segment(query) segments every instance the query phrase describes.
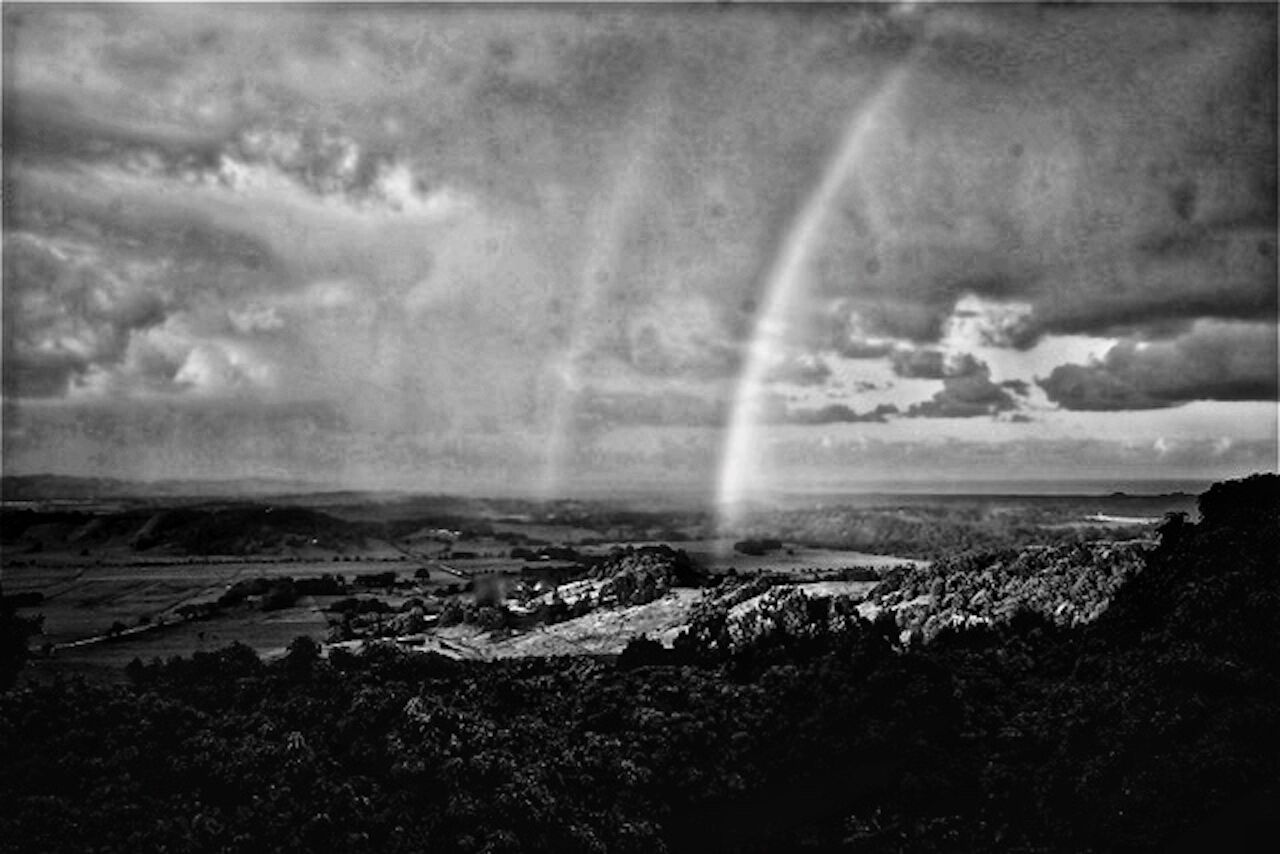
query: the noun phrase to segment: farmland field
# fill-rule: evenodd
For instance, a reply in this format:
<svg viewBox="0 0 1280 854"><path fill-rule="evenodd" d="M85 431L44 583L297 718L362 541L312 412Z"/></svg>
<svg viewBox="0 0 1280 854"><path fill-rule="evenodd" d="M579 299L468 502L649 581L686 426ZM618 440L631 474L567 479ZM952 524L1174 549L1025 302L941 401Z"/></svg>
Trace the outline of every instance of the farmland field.
<svg viewBox="0 0 1280 854"><path fill-rule="evenodd" d="M407 577L416 564L373 561L363 563L328 561L307 562L203 560L196 562L158 560L80 565L65 560L43 559L39 561L8 561L3 573L6 595L43 594L40 604L20 609L23 613L43 616L43 633L32 639L31 647L45 652L34 673L99 675L109 671L119 676L121 667L137 656L145 660L220 648L236 640L267 656L280 652L296 635L307 635L323 641L328 625L322 609L336 597L305 596L289 607L269 612L241 606L197 621L182 617L179 608L215 602L234 582L257 578L315 578L327 573L355 577L394 570Z"/></svg>
<svg viewBox="0 0 1280 854"><path fill-rule="evenodd" d="M328 627L318 601L302 599L298 606L273 612L247 612L221 616L210 620L173 622L107 639L56 650L50 657L40 660L31 673L39 678L54 675L82 675L105 681L116 681L123 678L123 668L136 657L145 661L220 649L234 642L244 643L263 657L273 657L283 652L289 642L301 634L322 640Z"/></svg>

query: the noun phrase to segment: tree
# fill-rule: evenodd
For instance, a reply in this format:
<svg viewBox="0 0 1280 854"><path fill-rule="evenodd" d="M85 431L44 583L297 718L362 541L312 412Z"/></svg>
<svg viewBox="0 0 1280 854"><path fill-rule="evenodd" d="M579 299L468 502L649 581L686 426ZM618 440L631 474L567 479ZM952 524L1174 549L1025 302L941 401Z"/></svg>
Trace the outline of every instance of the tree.
<svg viewBox="0 0 1280 854"><path fill-rule="evenodd" d="M295 673L304 673L309 672L320 658L321 650L320 645L309 636L298 635L288 646L284 660L286 669Z"/></svg>
<svg viewBox="0 0 1280 854"><path fill-rule="evenodd" d="M618 658L617 663L618 668L626 670L641 666L661 664L668 658L668 653L665 647L659 642L649 638L645 633L631 639Z"/></svg>
<svg viewBox="0 0 1280 854"><path fill-rule="evenodd" d="M0 691L6 690L14 684L18 674L30 656L28 645L29 638L42 632L43 615L28 617L19 615L10 600L0 596Z"/></svg>
<svg viewBox="0 0 1280 854"><path fill-rule="evenodd" d="M1164 515L1164 519L1157 529L1162 544L1172 546L1179 542L1188 529L1188 514L1184 512L1169 512Z"/></svg>

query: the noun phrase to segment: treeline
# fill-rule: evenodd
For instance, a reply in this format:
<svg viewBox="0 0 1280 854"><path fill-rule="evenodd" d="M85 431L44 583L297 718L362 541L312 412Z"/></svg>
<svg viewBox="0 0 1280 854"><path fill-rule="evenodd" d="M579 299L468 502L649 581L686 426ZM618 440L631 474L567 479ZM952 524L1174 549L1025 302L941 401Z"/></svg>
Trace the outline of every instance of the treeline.
<svg viewBox="0 0 1280 854"><path fill-rule="evenodd" d="M1021 611L1031 611L1059 625L1072 626L1098 619L1119 589L1141 569L1150 546L1142 541L1081 543L1066 546L973 552L938 560L926 566L892 570L868 598L880 608L891 611L901 629L928 641L945 628L1007 620Z"/></svg>
<svg viewBox="0 0 1280 854"><path fill-rule="evenodd" d="M229 850L391 852L424 851L1112 851L1229 848L1275 835L1274 796L1280 792L1280 477L1268 476L1216 487L1201 500L1202 522L1167 522L1159 544L1095 621L1071 627L1024 608L1005 623L941 630L930 643L903 645L893 620L867 622L833 601L775 593L760 630L736 645L691 633L673 650L637 640L617 659L573 658L462 662L374 647L357 655L334 649L325 661L314 643L299 639L279 662L266 664L244 646L128 668L132 686L112 689L69 682L17 690L0 699L0 848L15 851Z"/></svg>

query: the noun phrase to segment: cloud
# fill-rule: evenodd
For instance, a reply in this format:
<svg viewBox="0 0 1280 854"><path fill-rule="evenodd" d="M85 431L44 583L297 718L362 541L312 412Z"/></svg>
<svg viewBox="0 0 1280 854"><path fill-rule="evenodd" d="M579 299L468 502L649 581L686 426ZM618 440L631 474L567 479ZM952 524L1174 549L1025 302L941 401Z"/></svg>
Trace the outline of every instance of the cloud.
<svg viewBox="0 0 1280 854"><path fill-rule="evenodd" d="M656 392L627 392L588 390L576 400L577 416L583 426L721 426L728 420L729 405L724 401L676 391Z"/></svg>
<svg viewBox="0 0 1280 854"><path fill-rule="evenodd" d="M892 371L898 376L907 378L942 379L945 375L945 353L934 349L901 349L893 352L891 356Z"/></svg>
<svg viewBox="0 0 1280 854"><path fill-rule="evenodd" d="M895 347L895 339L871 336L868 326L859 313L853 309L848 299L837 299L829 304L813 308L805 326L815 350L830 350L842 358L856 360L879 359L890 355Z"/></svg>
<svg viewBox="0 0 1280 854"><path fill-rule="evenodd" d="M831 368L819 357L811 355L796 355L792 354L782 359L770 369L765 378L765 382L776 382L804 386L822 385L832 377Z"/></svg>
<svg viewBox="0 0 1280 854"><path fill-rule="evenodd" d="M1263 323L1231 323L1208 321L1195 324L1188 332L1170 340L1149 343L1131 339L1115 345L1102 358L1086 365L1070 364L1057 366L1046 378L1036 380L1050 400L1069 410L1116 410L1166 408L1198 400L1277 400L1277 331L1275 325Z"/></svg>
<svg viewBox="0 0 1280 854"><path fill-rule="evenodd" d="M186 364L195 346L192 335L181 316L172 316L163 324L133 333L122 356L118 360L88 365L74 387L67 390L68 396L75 400L98 399L133 399L157 395L167 396L181 393L187 389L175 380Z"/></svg>
<svg viewBox="0 0 1280 854"><path fill-rule="evenodd" d="M780 344L796 355L768 379L833 407L809 411L770 396L764 420L776 424L887 419L890 400L914 416L1008 412L1062 332L1155 341L1184 334L1203 318L1275 319L1275 10L1239 6L1202 16L1160 6L1057 9L826 6L729 10L694 6L475 8L5 6L5 420L40 397L84 407L112 398L247 408L246 397L328 402L348 420L348 453L411 459L416 436L472 466L525 471L549 433L589 424L591 440L627 425L718 431L769 297L770 276L797 215L838 156L849 123L875 103L852 164L804 255ZM907 402L926 379L943 383L938 396L908 409ZM949 328L977 298L982 307L960 341ZM1047 363L1084 361L1074 350Z"/></svg>
<svg viewBox="0 0 1280 854"><path fill-rule="evenodd" d="M272 368L242 348L226 343L202 342L191 350L174 376L172 381L179 386L185 386L201 394L217 394L258 389L270 385L273 378Z"/></svg>
<svg viewBox="0 0 1280 854"><path fill-rule="evenodd" d="M964 372L946 376L943 380L943 389L927 401L911 405L906 412L906 417L957 417L964 418L995 414L1016 409L1017 404L1005 388L992 382L988 366L968 358Z"/></svg>
<svg viewBox="0 0 1280 854"><path fill-rule="evenodd" d="M973 440L907 441L860 435L848 438L797 435L780 442L774 453L791 461L796 482L813 489L839 469L853 466L862 482L882 480L894 484L914 483L937 484L940 478L978 483L986 479L1009 484L1009 478L1032 478L1065 491L1077 489L1094 494L1112 489L1119 480L1134 479L1137 492L1152 492L1151 481L1169 478L1208 479L1242 475L1275 466L1276 439L1236 441L1224 450L1220 439L1190 439L1165 443L1162 452L1153 441L1125 442L1101 438L1063 439L1019 438L995 442ZM1034 429L1015 424L1016 429L1030 431ZM1083 488L1072 482L1085 481Z"/></svg>
<svg viewBox="0 0 1280 854"><path fill-rule="evenodd" d="M275 306L252 302L245 306L240 308L233 307L228 309L228 318L231 325L238 333L245 335L274 331L283 328L285 323L278 310Z"/></svg>
<svg viewBox="0 0 1280 854"><path fill-rule="evenodd" d="M64 402L39 402L22 407L6 428L6 464L17 463L27 471L98 474L146 479L174 476L174 472L216 479L294 474L321 482L339 476L358 451L342 439L351 431L341 411L324 401L266 401L243 398L231 402L201 398L122 400L106 398L69 405Z"/></svg>
<svg viewBox="0 0 1280 854"><path fill-rule="evenodd" d="M948 354L938 349L926 348L898 348L891 355L891 366L894 373L902 378L921 379L944 379L954 377L964 377L980 373L986 370L986 366L970 354Z"/></svg>
<svg viewBox="0 0 1280 854"><path fill-rule="evenodd" d="M20 396L32 398L60 397L66 393L73 380L88 370L84 358L65 351L42 352L36 351L23 352L16 347L11 350L6 342L4 362L3 385L5 396L10 399Z"/></svg>
<svg viewBox="0 0 1280 854"><path fill-rule="evenodd" d="M70 160L97 162L118 162L132 157L138 160L149 158L151 162L171 164L171 168L191 167L210 168L216 166L220 150L226 141L226 128L201 129L179 126L158 126L148 123L124 123L101 106L71 93L35 92L29 94L7 88L3 114L5 147L9 156L39 162Z"/></svg>
<svg viewBox="0 0 1280 854"><path fill-rule="evenodd" d="M610 427L665 426L722 428L727 423L731 409L727 401L716 397L674 390L625 392L592 389L586 391L577 398L575 411L582 427ZM782 395L765 393L760 404L760 418L763 423L774 425L818 425L838 423L886 423L890 416L898 414L898 408L890 404L883 404L860 414L844 404L831 404L815 408L790 406Z"/></svg>
<svg viewBox="0 0 1280 854"><path fill-rule="evenodd" d="M956 302L969 295L1027 307L1023 316L1005 319L989 332L992 342L1024 348L1052 334L1108 334L1196 318L1263 319L1275 316L1276 145L1275 11L1199 17L1164 8L1110 8L1093 16L1073 10L1037 11L1039 26L1006 9L927 15L932 36L909 87L869 141L814 264L820 298L844 300L869 334L924 343L937 341ZM994 73L978 59L995 58L1008 73ZM1072 104L1067 113L1050 104Z"/></svg>
<svg viewBox="0 0 1280 854"><path fill-rule="evenodd" d="M625 338L620 342L626 362L642 374L657 377L687 376L701 378L729 377L737 374L742 357L732 340L723 312L707 298L696 296L672 295L655 300L644 308L628 312Z"/></svg>
<svg viewBox="0 0 1280 854"><path fill-rule="evenodd" d="M133 280L94 247L65 241L52 241L22 233L6 235L4 265L4 389L6 396L48 397L62 395L93 366L118 362L125 352L131 335L161 323L169 310L163 295L144 281Z"/></svg>
<svg viewBox="0 0 1280 854"><path fill-rule="evenodd" d="M884 423L888 421L888 416L898 414L898 407L891 404L882 404L867 412L859 413L842 404L831 404L816 409L800 408L789 410L782 419L784 423L807 425L816 425L836 423L863 423L867 422Z"/></svg>
<svg viewBox="0 0 1280 854"><path fill-rule="evenodd" d="M1008 389L1018 395L1024 397L1028 395L1030 391L1030 384L1026 381L1019 379L1012 379L1003 381L999 383L1000 387Z"/></svg>

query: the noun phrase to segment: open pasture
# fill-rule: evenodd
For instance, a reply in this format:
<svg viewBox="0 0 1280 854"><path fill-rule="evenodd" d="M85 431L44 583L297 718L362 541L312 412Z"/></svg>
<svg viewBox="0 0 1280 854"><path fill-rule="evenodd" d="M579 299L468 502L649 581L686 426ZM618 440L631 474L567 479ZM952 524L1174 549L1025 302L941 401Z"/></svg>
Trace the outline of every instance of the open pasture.
<svg viewBox="0 0 1280 854"><path fill-rule="evenodd" d="M43 615L43 633L31 639L31 648L51 650L52 657L37 660L35 671L91 673L104 667L118 667L137 657L184 655L241 641L265 656L283 649L296 635L305 634L323 640L328 628L323 609L333 597L302 597L293 607L267 612L241 605L207 618L186 620L180 612L183 606L214 602L235 582L256 578L306 578L329 574L351 578L393 571L402 579L411 577L417 562L345 562L334 560L292 562L269 559L260 561L211 560L191 563L159 560L78 565L61 560L10 562L4 568L5 594L40 593L45 597L39 604L20 609L24 615Z"/></svg>
<svg viewBox="0 0 1280 854"><path fill-rule="evenodd" d="M39 605L25 610L44 616L43 636L36 638L36 644L64 644L107 633L117 622L129 627L170 614L181 605L202 598L214 599L246 569L245 565L210 564L190 566L137 564L80 566L46 565L5 567L5 593L42 593L45 598Z"/></svg>
<svg viewBox="0 0 1280 854"><path fill-rule="evenodd" d="M35 658L26 673L28 679L42 681L59 676L82 676L98 681L121 681L124 677L124 667L136 658L146 661L218 650L234 642L242 643L254 649L260 656L271 657L282 654L292 640L302 634L321 642L326 637L328 626L322 603L306 596L293 607L271 612L263 612L245 608L233 610L209 619L154 624L125 632L119 636L56 649L49 655Z"/></svg>

